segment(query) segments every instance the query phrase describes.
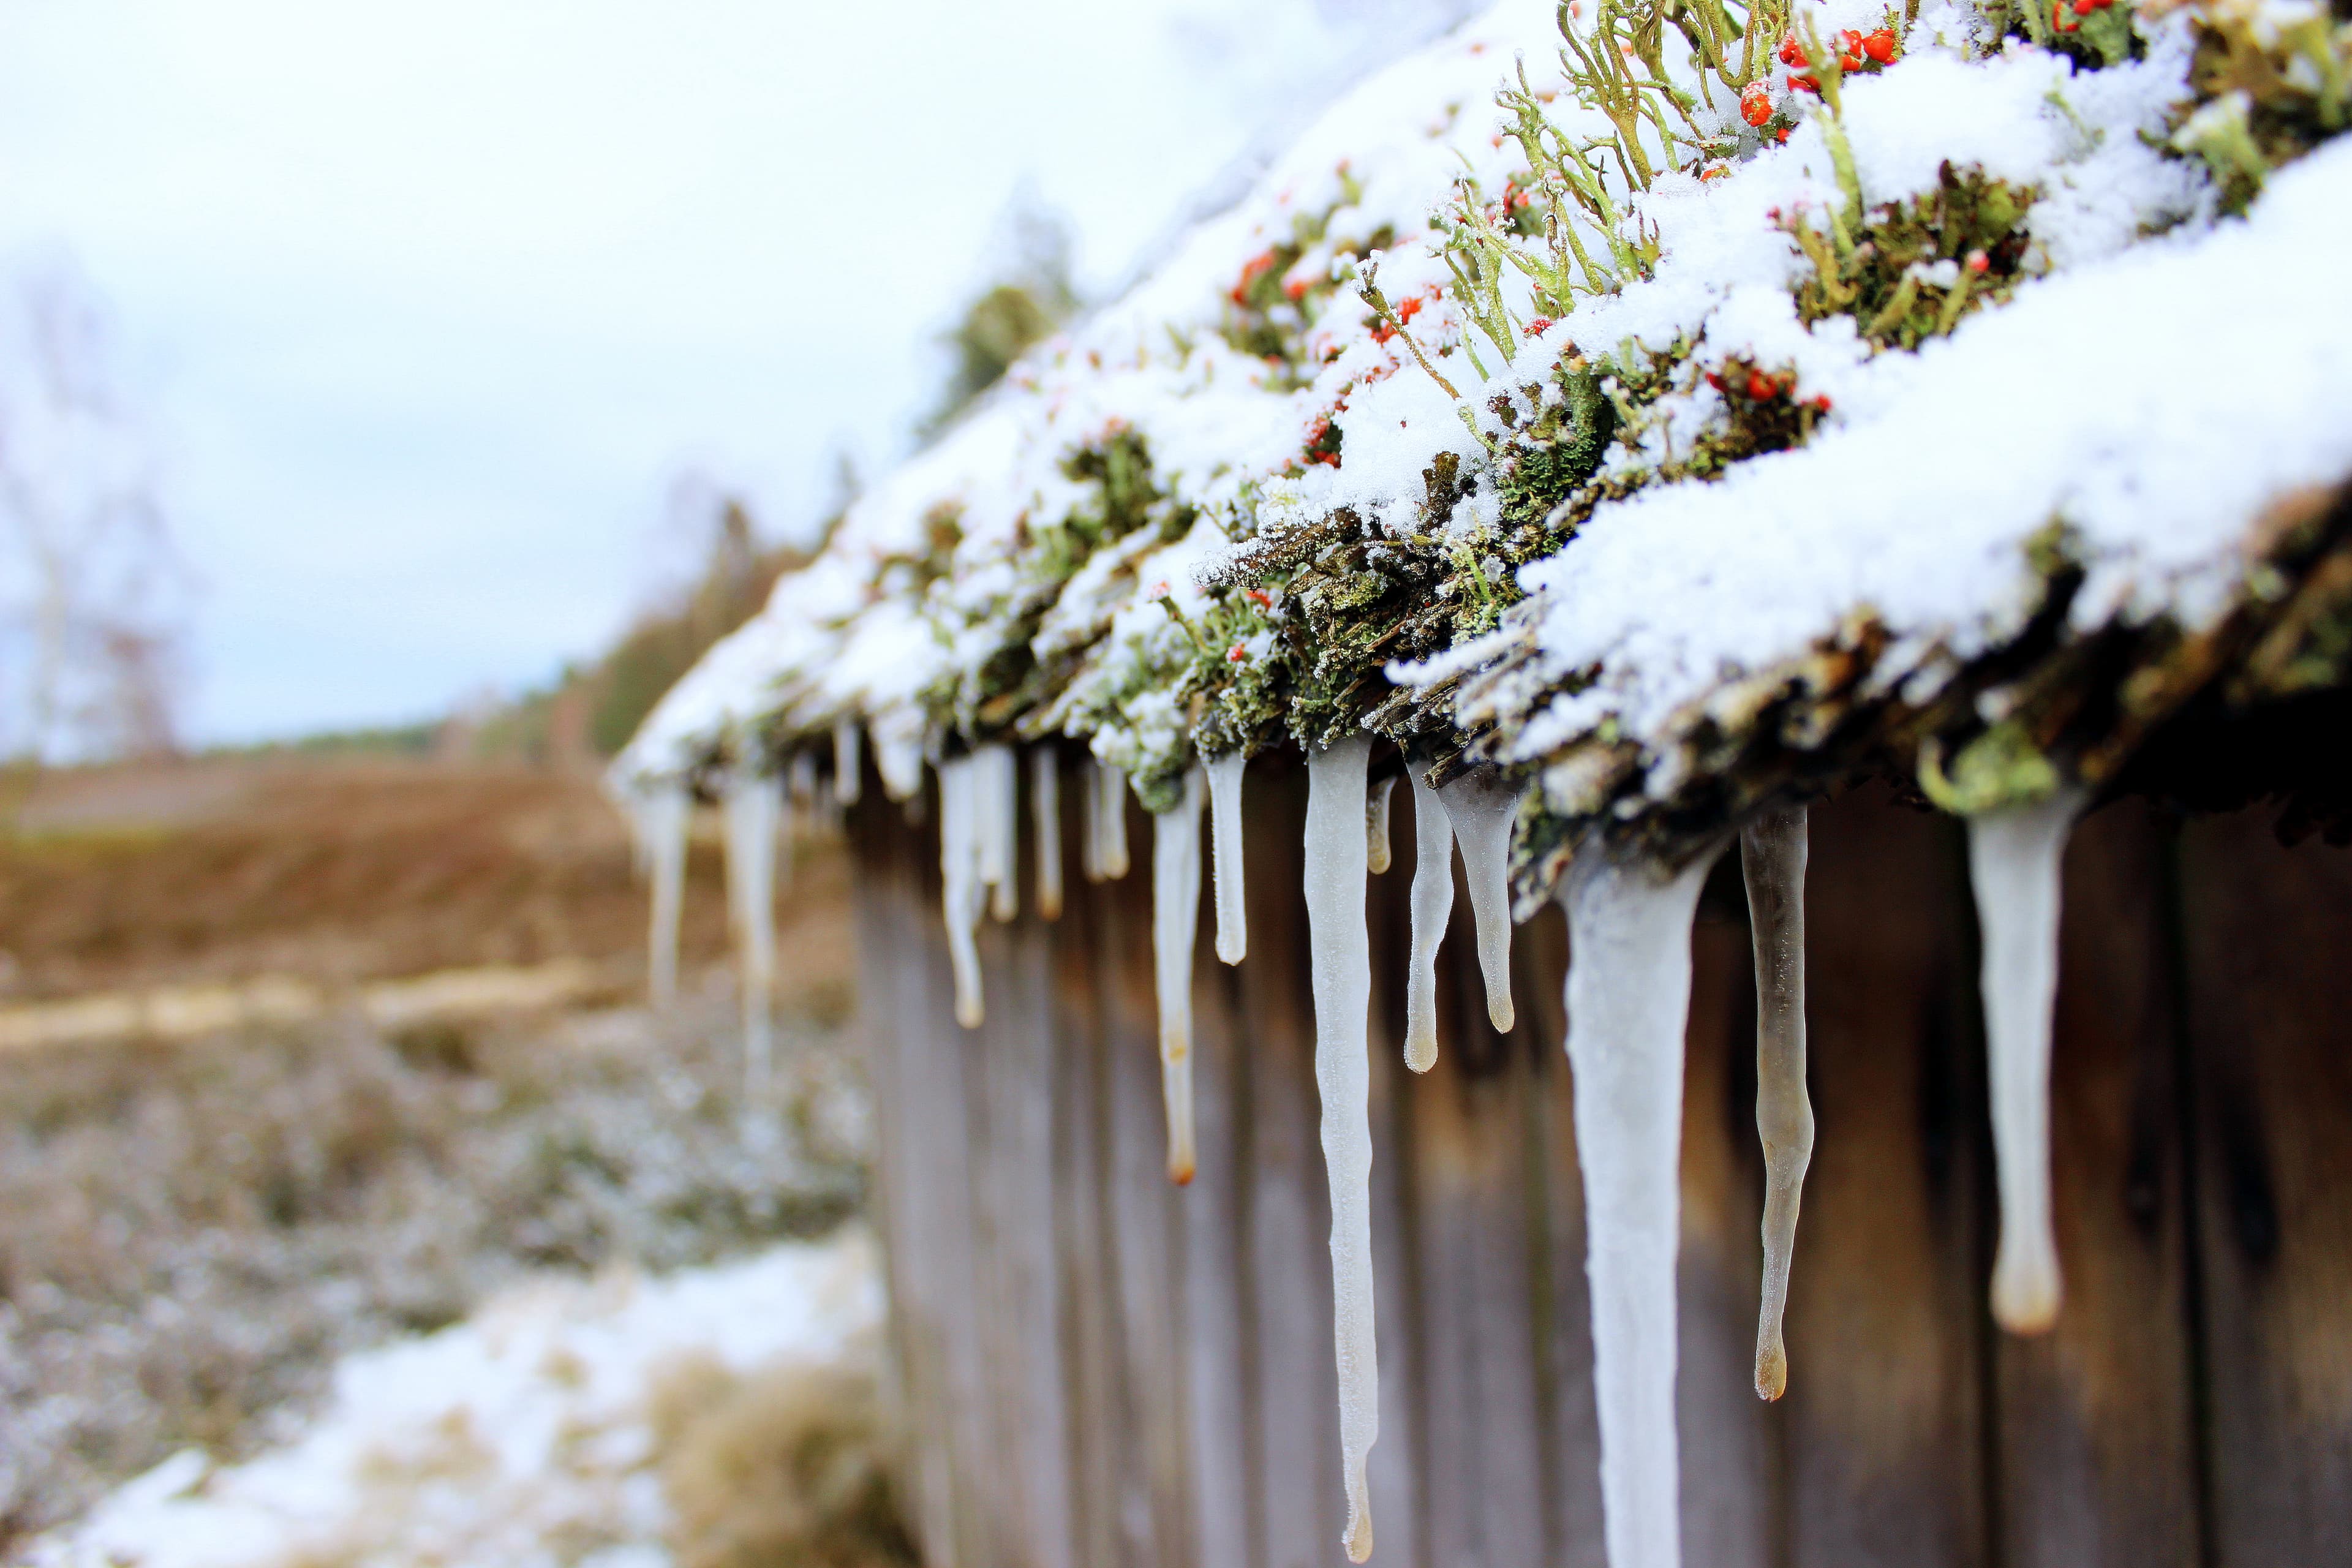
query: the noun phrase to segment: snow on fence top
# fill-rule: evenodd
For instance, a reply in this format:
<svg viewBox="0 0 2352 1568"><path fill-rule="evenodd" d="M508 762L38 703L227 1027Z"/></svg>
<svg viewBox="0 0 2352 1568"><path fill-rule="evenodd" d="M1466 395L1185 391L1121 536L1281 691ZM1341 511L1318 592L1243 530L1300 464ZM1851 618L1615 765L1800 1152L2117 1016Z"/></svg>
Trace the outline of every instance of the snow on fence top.
<svg viewBox="0 0 2352 1568"><path fill-rule="evenodd" d="M1508 918L1558 889L1571 927L1568 1043L1585 1183L1607 1535L1613 1568L1677 1564L1672 1343L1681 1058L1691 912L1709 862L1739 837L1759 952L1759 1105L1769 1173L1756 1387L1776 1398L1788 1374L1779 1326L1812 1129L1803 1068L1804 802L1858 775L1892 773L1969 822L2002 1214L1993 1310L2017 1332L2048 1328L2061 1302L2048 1189L2048 1073L2060 852L2084 803L2197 723L2345 681L2352 641L2352 320L2339 285L2352 225L2351 23L2306 0L1506 0L1480 21L1367 82L1135 292L1034 353L976 411L853 508L818 557L669 694L615 766L656 868L656 975L670 977L688 786L724 795L745 898L747 1036L763 1039L764 884L747 861L772 854L774 777L829 752L837 792L856 789L862 734L894 796L939 770L945 908L961 1020L980 1022L979 916L1013 914L1017 742L1085 738L1086 873L1123 876L1128 783L1155 816L1154 907L1171 1176L1192 1175L1189 1006L1203 800L1212 805L1219 958L1244 959L1238 827L1245 759L1287 741L1308 755L1307 879L1352 1558L1372 1549L1365 1457L1378 1435L1370 1234L1365 874L1385 868L1392 773L1371 773L1373 735L1397 743L1417 821L1406 1061L1425 1070L1437 1047L1429 975L1462 852L1495 1026L1509 1028ZM1058 831L1037 833L1039 906L1059 910ZM1055 822L1058 771L1042 749L1030 790L1041 827Z"/></svg>

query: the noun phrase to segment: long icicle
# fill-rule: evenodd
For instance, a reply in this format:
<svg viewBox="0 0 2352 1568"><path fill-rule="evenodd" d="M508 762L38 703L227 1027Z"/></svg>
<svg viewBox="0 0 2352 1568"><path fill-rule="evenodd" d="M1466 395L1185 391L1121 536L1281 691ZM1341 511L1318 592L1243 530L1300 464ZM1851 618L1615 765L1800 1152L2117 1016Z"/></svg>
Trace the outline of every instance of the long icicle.
<svg viewBox="0 0 2352 1568"><path fill-rule="evenodd" d="M1017 763L1011 745L1001 742L976 747L972 752L979 877L991 890L990 913L999 923L1012 921L1018 911L1015 853L1017 839Z"/></svg>
<svg viewBox="0 0 2352 1568"><path fill-rule="evenodd" d="M1099 862L1103 879L1109 880L1124 879L1130 868L1126 814L1127 775L1121 767L1104 763L1097 776L1101 790L1099 826L1103 834Z"/></svg>
<svg viewBox="0 0 2352 1568"><path fill-rule="evenodd" d="M1378 1433L1378 1373L1370 1237L1370 1170L1369 1028L1370 959L1366 911L1369 848L1364 815L1370 739L1358 733L1311 755L1304 860L1317 1036L1316 1069L1321 1105L1320 1130L1330 1194L1335 1330L1343 1471L1349 1513L1343 1545L1351 1563L1367 1561L1374 1542L1368 1491L1368 1457Z"/></svg>
<svg viewBox="0 0 2352 1568"><path fill-rule="evenodd" d="M1062 911L1064 897L1060 811L1058 799L1059 755L1056 746L1049 741L1030 752L1033 830L1035 842L1038 910L1043 920L1057 921Z"/></svg>
<svg viewBox="0 0 2352 1568"><path fill-rule="evenodd" d="M1082 875L1088 883L1098 883L1104 879L1100 858L1102 837L1100 822L1102 792L1098 775L1101 764L1089 753L1082 761L1079 796L1081 822L1080 836Z"/></svg>
<svg viewBox="0 0 2352 1568"><path fill-rule="evenodd" d="M1246 757L1237 752L1206 761L1204 765L1210 801L1216 925L1215 953L1223 963L1237 964L1245 957L1247 945L1242 795Z"/></svg>
<svg viewBox="0 0 2352 1568"><path fill-rule="evenodd" d="M1802 1185L1812 1151L1815 1127L1806 1083L1804 888L1809 848L1808 809L1798 805L1767 809L1741 831L1741 854L1752 934L1757 1005L1757 1123L1767 1168L1761 1233L1763 1262L1754 1371L1755 1390L1765 1401L1778 1400L1785 1392L1788 1372L1783 1324Z"/></svg>
<svg viewBox="0 0 2352 1568"><path fill-rule="evenodd" d="M1981 932L1981 985L1989 1058L1992 1123L2001 1213L1991 1292L1993 1316L2010 1332L2040 1333L2053 1326L2062 1297L2051 1205L2049 1142L2051 1036L2057 973L2062 859L2071 827L2087 798L2084 790L2069 787L2037 804L1985 814L1969 819L1970 873Z"/></svg>
<svg viewBox="0 0 2352 1568"><path fill-rule="evenodd" d="M667 1010L676 1001L683 893L692 799L683 784L664 784L641 799L639 823L651 883L649 944L649 993L653 1007Z"/></svg>
<svg viewBox="0 0 2352 1568"><path fill-rule="evenodd" d="M1509 839L1522 790L1492 770L1481 768L1464 774L1435 792L1444 807L1461 857L1475 923L1478 951L1491 1025L1498 1033L1509 1033L1516 1016L1510 985L1509 966L1512 928L1508 890Z"/></svg>
<svg viewBox="0 0 2352 1568"><path fill-rule="evenodd" d="M723 802L728 888L734 934L738 942L746 1100L755 1103L764 1095L772 1051L772 1024L774 947L774 871L777 857L777 826L783 802L782 780L746 773L730 781Z"/></svg>
<svg viewBox="0 0 2352 1568"><path fill-rule="evenodd" d="M835 759L835 798L838 805L845 806L856 804L862 795L861 729L854 717L837 720L834 728Z"/></svg>
<svg viewBox="0 0 2352 1568"><path fill-rule="evenodd" d="M943 906L955 990L955 1013L958 1023L968 1029L979 1026L983 1017L982 983L974 931L981 914L982 892L980 876L974 760L967 755L939 763Z"/></svg>
<svg viewBox="0 0 2352 1568"><path fill-rule="evenodd" d="M1573 861L1563 892L1570 932L1570 969L1565 984L1577 1143L1584 1184L1605 1542L1610 1568L1679 1568L1678 1456L1675 1406L1679 1141L1693 915L1711 856L1671 874L1589 840Z"/></svg>
<svg viewBox="0 0 2352 1568"><path fill-rule="evenodd" d="M1366 805L1366 821L1368 843L1368 871L1375 875L1387 873L1392 862L1390 828L1391 798L1397 776L1391 774L1370 784Z"/></svg>
<svg viewBox="0 0 2352 1568"><path fill-rule="evenodd" d="M1411 894L1411 945L1404 1056L1408 1068L1422 1074L1434 1067L1438 1053L1436 1009L1435 960L1448 925L1454 900L1454 839L1451 821L1436 792L1427 784L1419 760L1407 759L1414 807L1416 862Z"/></svg>
<svg viewBox="0 0 2352 1568"><path fill-rule="evenodd" d="M1196 1171L1192 1055L1192 982L1201 889L1200 830L1204 785L1200 768L1187 770L1177 806L1154 816L1153 877L1154 946L1163 1090L1168 1133L1168 1173L1176 1185L1189 1184Z"/></svg>

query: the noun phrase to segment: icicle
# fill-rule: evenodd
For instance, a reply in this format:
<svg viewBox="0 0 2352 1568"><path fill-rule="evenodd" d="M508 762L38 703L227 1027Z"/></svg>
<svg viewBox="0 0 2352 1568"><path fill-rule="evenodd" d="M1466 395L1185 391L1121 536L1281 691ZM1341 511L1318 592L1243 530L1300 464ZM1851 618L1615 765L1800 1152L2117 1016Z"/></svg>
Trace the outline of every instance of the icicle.
<svg viewBox="0 0 2352 1568"><path fill-rule="evenodd" d="M943 909L954 979L956 1020L966 1028L978 1027L983 1017L981 974L974 936L982 898L979 860L975 761L969 755L941 762L938 769L941 806L940 839L943 882Z"/></svg>
<svg viewBox="0 0 2352 1568"><path fill-rule="evenodd" d="M1368 843L1368 871L1372 874L1383 874L1390 869L1391 863L1390 831L1391 802L1396 777L1392 774L1374 782L1370 786L1366 804L1366 821Z"/></svg>
<svg viewBox="0 0 2352 1568"><path fill-rule="evenodd" d="M1802 1187L1816 1131L1806 1085L1804 886L1809 847L1808 808L1801 805L1769 809L1747 825L1741 835L1742 863L1752 932L1757 1004L1757 1122L1766 1163L1766 1188L1761 1230L1763 1265L1754 1373L1756 1393L1768 1401L1780 1399L1788 1383L1783 1321Z"/></svg>
<svg viewBox="0 0 2352 1568"><path fill-rule="evenodd" d="M1103 836L1098 861L1104 879L1121 879L1128 874L1130 863L1128 841L1126 814L1127 775L1122 768L1106 763L1099 772L1098 780L1102 792L1098 822Z"/></svg>
<svg viewBox="0 0 2352 1568"><path fill-rule="evenodd" d="M795 805L805 807L813 804L816 775L813 755L808 751L795 752L791 757L786 775L789 784L790 800Z"/></svg>
<svg viewBox="0 0 2352 1568"><path fill-rule="evenodd" d="M1378 1377L1370 1237L1368 1026L1370 994L1370 956L1365 909L1369 848L1363 816L1370 739L1358 733L1310 756L1304 883L1307 912L1317 1035L1316 1070L1321 1103L1321 1138L1330 1194L1336 1343L1343 1469L1349 1514L1343 1543L1351 1563L1366 1562L1374 1543L1366 1466L1378 1429Z"/></svg>
<svg viewBox="0 0 2352 1568"><path fill-rule="evenodd" d="M835 759L835 797L843 807L857 804L862 795L862 759L860 750L860 729L855 719L845 718L836 721L834 730Z"/></svg>
<svg viewBox="0 0 2352 1568"><path fill-rule="evenodd" d="M1520 797L1520 788L1505 782L1497 773L1481 768L1462 775L1435 792L1444 805L1461 855L1475 922L1479 960L1486 987L1490 1023L1497 1032L1509 1033L1516 1021L1509 978L1511 931L1508 889L1509 837Z"/></svg>
<svg viewBox="0 0 2352 1568"><path fill-rule="evenodd" d="M1679 1568L1678 1465L1675 1406L1679 1142L1692 918L1711 856L1669 876L1588 841L1572 863L1562 896L1569 915L1571 964L1565 986L1578 1149L1584 1179L1606 1555L1612 1568Z"/></svg>
<svg viewBox="0 0 2352 1568"><path fill-rule="evenodd" d="M891 716L885 714L868 726L876 766L887 798L903 803L919 803L922 795L923 736L920 722L884 721Z"/></svg>
<svg viewBox="0 0 2352 1568"><path fill-rule="evenodd" d="M1102 830L1100 826L1102 790L1098 775L1100 764L1089 754L1082 763L1079 797L1081 815L1081 868L1083 877L1091 884L1104 880L1101 860Z"/></svg>
<svg viewBox="0 0 2352 1568"><path fill-rule="evenodd" d="M1434 963L1449 921L1454 897L1452 826L1438 794L1426 784L1419 762L1408 759L1415 814L1416 866L1411 894L1411 952L1407 994L1408 1017L1404 1043L1405 1062L1414 1072L1427 1072L1434 1066L1438 1053Z"/></svg>
<svg viewBox="0 0 2352 1568"><path fill-rule="evenodd" d="M972 753L980 881L991 888L990 913L997 921L1010 921L1017 913L1015 852L1017 838L1017 764L1010 744L997 743L976 747Z"/></svg>
<svg viewBox="0 0 2352 1568"><path fill-rule="evenodd" d="M1230 965L1242 962L1246 952L1242 791L1246 757L1238 752L1205 762L1212 819L1214 890L1217 925L1215 949L1219 960Z"/></svg>
<svg viewBox="0 0 2352 1568"><path fill-rule="evenodd" d="M651 910L649 942L649 991L653 1006L666 1009L675 1003L685 872L691 810L690 796L682 784L665 784L642 798L639 821L651 882Z"/></svg>
<svg viewBox="0 0 2352 1568"><path fill-rule="evenodd" d="M2020 1334L2042 1333L2053 1325L2062 1298L2050 1198L2049 1100L2052 1016L2056 981L2062 858L2072 824L2085 802L2085 792L2070 787L2038 804L1980 815L1969 819L1970 872L1981 932L1981 986L1989 1054L1991 1112L2001 1214L1992 1286L1992 1314L2004 1328Z"/></svg>
<svg viewBox="0 0 2352 1568"><path fill-rule="evenodd" d="M1031 797L1036 853L1038 913L1046 921L1058 921L1064 900L1060 811L1058 803L1059 757L1056 747L1050 742L1031 752Z"/></svg>
<svg viewBox="0 0 2352 1568"><path fill-rule="evenodd" d="M1169 1142L1168 1168L1171 1179L1179 1185L1189 1184L1194 1175L1195 1150L1191 1047L1192 963L1198 921L1201 877L1200 826L1204 785L1200 768L1187 771L1179 805L1154 816L1153 907L1160 1056Z"/></svg>
<svg viewBox="0 0 2352 1568"><path fill-rule="evenodd" d="M773 826L773 836L777 857L773 866L777 891L789 890L793 882L797 825L794 805L779 788L772 792L775 796L775 816Z"/></svg>
<svg viewBox="0 0 2352 1568"><path fill-rule="evenodd" d="M730 781L723 801L728 887L733 927L740 953L741 1012L745 1047L745 1095L754 1102L764 1093L771 1060L774 944L774 873L782 789L778 779L746 773Z"/></svg>

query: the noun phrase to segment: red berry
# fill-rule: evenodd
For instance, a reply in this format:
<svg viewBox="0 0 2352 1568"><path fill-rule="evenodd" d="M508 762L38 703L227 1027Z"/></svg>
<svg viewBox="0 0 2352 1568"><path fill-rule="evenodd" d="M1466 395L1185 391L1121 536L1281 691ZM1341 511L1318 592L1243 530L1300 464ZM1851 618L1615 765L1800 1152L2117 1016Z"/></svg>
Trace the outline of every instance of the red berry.
<svg viewBox="0 0 2352 1568"><path fill-rule="evenodd" d="M1758 81L1749 84L1742 92L1740 101L1742 118L1749 126L1761 127L1770 119L1773 111L1769 90L1764 82Z"/></svg>
<svg viewBox="0 0 2352 1568"><path fill-rule="evenodd" d="M1882 28L1861 38L1861 49L1873 60L1883 65L1892 61L1896 52L1896 41L1891 30Z"/></svg>
<svg viewBox="0 0 2352 1568"><path fill-rule="evenodd" d="M1226 657L1229 661L1237 663L1244 661L1247 656L1246 647L1241 643L1234 643L1227 651Z"/></svg>
<svg viewBox="0 0 2352 1568"><path fill-rule="evenodd" d="M1780 143L1786 143L1791 135L1791 128L1783 125L1777 132L1777 141Z"/></svg>
<svg viewBox="0 0 2352 1568"><path fill-rule="evenodd" d="M1754 401L1766 401L1779 395L1781 389L1776 380L1759 370L1752 370L1749 374L1746 389L1748 397Z"/></svg>
<svg viewBox="0 0 2352 1568"><path fill-rule="evenodd" d="M1399 303L1396 309L1397 319L1402 322L1410 321L1422 308L1424 301L1419 295L1408 297Z"/></svg>
<svg viewBox="0 0 2352 1568"><path fill-rule="evenodd" d="M1531 319L1522 329L1523 336L1532 338L1549 329L1554 323L1551 318L1538 316Z"/></svg>
<svg viewBox="0 0 2352 1568"><path fill-rule="evenodd" d="M1793 32L1784 36L1777 52L1777 57L1783 65L1791 66L1799 64L1804 58L1803 52Z"/></svg>
<svg viewBox="0 0 2352 1568"><path fill-rule="evenodd" d="M1791 71L1787 78L1788 84L1792 89L1818 94L1820 89L1818 80L1811 74L1800 74Z"/></svg>
<svg viewBox="0 0 2352 1568"><path fill-rule="evenodd" d="M1721 391L1723 384L1721 377L1717 372L1709 370L1704 373L1704 379L1710 387Z"/></svg>
<svg viewBox="0 0 2352 1568"><path fill-rule="evenodd" d="M1963 264L1971 274L1983 275L1990 268L1990 258L1988 253L1981 248L1975 248L1968 252Z"/></svg>

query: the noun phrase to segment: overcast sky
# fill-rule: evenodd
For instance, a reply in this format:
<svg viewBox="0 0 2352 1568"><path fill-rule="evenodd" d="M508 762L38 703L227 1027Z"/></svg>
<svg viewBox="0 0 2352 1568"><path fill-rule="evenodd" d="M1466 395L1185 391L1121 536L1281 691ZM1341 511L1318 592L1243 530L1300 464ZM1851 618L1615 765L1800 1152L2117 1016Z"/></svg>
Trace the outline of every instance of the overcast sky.
<svg viewBox="0 0 2352 1568"><path fill-rule="evenodd" d="M772 536L806 530L831 492L831 451L846 448L869 470L895 454L941 377L935 338L1000 256L1004 216L1020 189L1071 222L1082 282L1097 292L1122 278L1197 194L1347 78L1431 31L1448 0L938 0L819 5L777 0L418 0L372 8L297 0L0 0L0 265L74 264L112 309L129 383L154 435L174 528L197 578L192 734L230 741L424 716L488 686L512 689L604 643L676 563L660 542L664 500L677 472L699 468L751 493Z"/></svg>

